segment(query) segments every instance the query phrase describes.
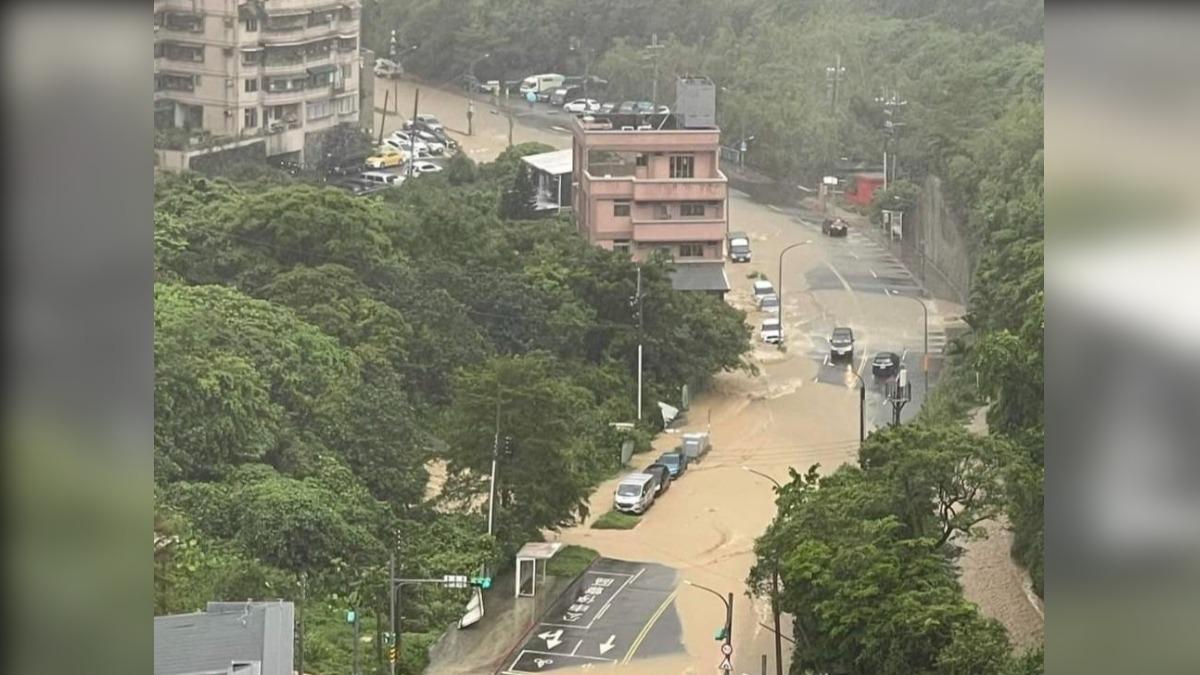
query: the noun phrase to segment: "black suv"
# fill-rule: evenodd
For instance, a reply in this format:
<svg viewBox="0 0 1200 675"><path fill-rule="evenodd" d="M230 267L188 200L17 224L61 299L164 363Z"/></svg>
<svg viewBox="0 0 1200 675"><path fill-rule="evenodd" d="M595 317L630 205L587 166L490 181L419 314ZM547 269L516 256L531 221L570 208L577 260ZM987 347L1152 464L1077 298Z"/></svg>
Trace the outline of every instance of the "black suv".
<svg viewBox="0 0 1200 675"><path fill-rule="evenodd" d="M821 229L823 234L833 237L843 237L847 235L848 228L846 222L840 218L828 218L823 221Z"/></svg>
<svg viewBox="0 0 1200 675"><path fill-rule="evenodd" d="M854 339L852 328L847 327L835 327L829 340L831 361L835 361L841 358L853 361Z"/></svg>
<svg viewBox="0 0 1200 675"><path fill-rule="evenodd" d="M647 466L642 473L652 474L657 476L659 481L656 496L660 495L669 489L672 479L670 469L667 465L659 463L654 463Z"/></svg>

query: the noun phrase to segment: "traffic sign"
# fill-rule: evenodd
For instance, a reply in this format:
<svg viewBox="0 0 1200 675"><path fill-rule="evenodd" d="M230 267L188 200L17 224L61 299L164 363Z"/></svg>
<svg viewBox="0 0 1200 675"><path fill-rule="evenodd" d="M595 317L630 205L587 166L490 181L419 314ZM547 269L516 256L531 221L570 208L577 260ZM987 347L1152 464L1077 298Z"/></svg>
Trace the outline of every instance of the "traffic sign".
<svg viewBox="0 0 1200 675"><path fill-rule="evenodd" d="M730 656L726 655L723 660L721 664L719 665L719 669L725 671L732 671L732 665L730 660Z"/></svg>
<svg viewBox="0 0 1200 675"><path fill-rule="evenodd" d="M732 648L731 644L726 643L721 646L721 653L727 657L732 654Z"/></svg>

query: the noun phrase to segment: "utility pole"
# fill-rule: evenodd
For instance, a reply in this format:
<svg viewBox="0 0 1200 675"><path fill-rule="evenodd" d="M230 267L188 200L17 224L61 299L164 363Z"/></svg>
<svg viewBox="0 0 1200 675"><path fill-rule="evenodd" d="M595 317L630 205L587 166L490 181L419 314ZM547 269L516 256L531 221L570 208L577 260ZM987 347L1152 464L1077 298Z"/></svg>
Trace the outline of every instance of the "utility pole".
<svg viewBox="0 0 1200 675"><path fill-rule="evenodd" d="M408 166L407 169L407 179L411 179L414 173L414 163L417 155L416 146L416 139L415 134L410 135ZM413 115L412 119L413 123L413 130L416 131L415 123L418 113L419 106L420 88L415 88Z"/></svg>
<svg viewBox="0 0 1200 675"><path fill-rule="evenodd" d="M643 418L642 394L643 376L643 346L642 342L643 328L643 297L641 287L641 272L640 265L636 265L637 276L635 297L631 299L631 303L634 307L638 324L637 367L637 397L636 401L638 421Z"/></svg>
<svg viewBox="0 0 1200 675"><path fill-rule="evenodd" d="M385 100L381 120L377 144L382 146L383 140L384 126L385 126L388 109L389 95L391 93L385 90Z"/></svg>
<svg viewBox="0 0 1200 675"><path fill-rule="evenodd" d="M875 98L875 102L883 107L884 121L883 125L884 141L883 174L883 189L887 190L889 183L889 174L894 174L894 167L889 171L889 142L895 135L898 128L905 125L901 123L896 123L893 119L896 109L907 105L907 100L900 99L894 90L889 97L885 88L883 95ZM896 161L894 156L890 158L893 165ZM894 181L894 175L890 177Z"/></svg>
<svg viewBox="0 0 1200 675"><path fill-rule="evenodd" d="M836 114L836 109L839 91L840 80L844 74L846 69L841 65L840 54L836 55L836 66L826 66L827 87L830 89L830 104L831 114Z"/></svg>
<svg viewBox="0 0 1200 675"><path fill-rule="evenodd" d="M297 657L298 672L303 675L304 671L304 609L306 602L306 573L301 571L300 578L300 606L299 608L297 642L298 642Z"/></svg>
<svg viewBox="0 0 1200 675"><path fill-rule="evenodd" d="M393 541L389 564L389 593L390 615L390 623L392 638L392 646L395 645L398 635L397 629L396 602L396 590L394 584L394 579L396 578L395 541ZM391 657L391 652L389 652L389 671L390 675L395 675L396 671L396 660Z"/></svg>
<svg viewBox="0 0 1200 675"><path fill-rule="evenodd" d="M852 369L852 364L850 372L858 381L859 385L859 427L860 449L865 439L865 383L860 375Z"/></svg>
<svg viewBox="0 0 1200 675"><path fill-rule="evenodd" d="M497 385L495 428L494 441L492 451L488 514L488 528L487 533L490 537L493 533L495 491L500 435L500 417L501 405L499 391L499 382Z"/></svg>
<svg viewBox="0 0 1200 675"><path fill-rule="evenodd" d="M732 643L732 632L734 595L731 591L725 596L710 588L685 579L684 583L688 585L705 591L719 598L725 606L726 612L724 626L716 632L715 640L724 640L720 651L724 657L723 666L729 661L733 652ZM722 672L729 670L722 667Z"/></svg>
<svg viewBox="0 0 1200 675"><path fill-rule="evenodd" d="M658 54L665 46L658 43L657 33L653 33L651 43L643 49L649 50L653 63L652 98L652 108L651 115L657 111L657 104L658 65Z"/></svg>
<svg viewBox="0 0 1200 675"><path fill-rule="evenodd" d="M399 62L397 40L397 33L394 28L390 33L390 39L389 50L390 60L399 67ZM397 116L399 119L399 113L398 82L394 72L390 74L393 84L393 98L395 102Z"/></svg>
<svg viewBox="0 0 1200 675"><path fill-rule="evenodd" d="M908 381L906 368L901 366L899 373L895 382L891 387L889 402L893 408L893 425L900 425L901 411L905 404L911 400L911 385Z"/></svg>

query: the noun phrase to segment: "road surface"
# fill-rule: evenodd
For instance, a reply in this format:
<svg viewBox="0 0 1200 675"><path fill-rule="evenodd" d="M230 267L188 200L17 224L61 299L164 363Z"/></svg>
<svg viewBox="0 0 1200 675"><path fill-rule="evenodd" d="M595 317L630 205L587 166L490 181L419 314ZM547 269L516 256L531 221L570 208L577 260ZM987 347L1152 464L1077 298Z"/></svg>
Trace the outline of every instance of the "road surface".
<svg viewBox="0 0 1200 675"><path fill-rule="evenodd" d="M506 675L547 672L560 669L609 666L661 655L682 653L684 649L680 639L680 622L674 607L677 575L673 569L662 565L637 563L602 558L597 560L555 604L549 607L530 637L502 672Z"/></svg>

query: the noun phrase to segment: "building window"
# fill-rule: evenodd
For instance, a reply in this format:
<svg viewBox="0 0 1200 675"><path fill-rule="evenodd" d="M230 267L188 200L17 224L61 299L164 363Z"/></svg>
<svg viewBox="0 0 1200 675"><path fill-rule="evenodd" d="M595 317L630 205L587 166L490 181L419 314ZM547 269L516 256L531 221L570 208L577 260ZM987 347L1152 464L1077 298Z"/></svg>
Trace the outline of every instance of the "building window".
<svg viewBox="0 0 1200 675"><path fill-rule="evenodd" d="M617 253L622 253L626 255L629 255L631 251L631 245L629 240L613 240L613 251Z"/></svg>
<svg viewBox="0 0 1200 675"><path fill-rule="evenodd" d="M691 155L674 155L670 157L670 178L694 178L694 157Z"/></svg>
<svg viewBox="0 0 1200 675"><path fill-rule="evenodd" d="M660 203L655 205L655 218L659 220L666 220L671 219L671 213L667 204Z"/></svg>
<svg viewBox="0 0 1200 675"><path fill-rule="evenodd" d="M258 112L257 108L246 108L244 111L244 128L254 128L258 126Z"/></svg>
<svg viewBox="0 0 1200 675"><path fill-rule="evenodd" d="M246 32L258 32L258 22L256 17L251 16L244 19L244 28Z"/></svg>
<svg viewBox="0 0 1200 675"><path fill-rule="evenodd" d="M679 256L683 258L694 257L703 257L704 253L704 246L700 243L689 243L679 245Z"/></svg>
<svg viewBox="0 0 1200 675"><path fill-rule="evenodd" d="M636 166L647 166L648 162L648 158L646 154L641 153L636 156Z"/></svg>
<svg viewBox="0 0 1200 675"><path fill-rule="evenodd" d="M673 259L674 257L672 248L667 246L660 246L655 248L655 252L659 255L668 259Z"/></svg>
<svg viewBox="0 0 1200 675"><path fill-rule="evenodd" d="M631 210L630 202L626 201L619 201L614 203L613 217L626 217L630 216Z"/></svg>
<svg viewBox="0 0 1200 675"><path fill-rule="evenodd" d="M341 66L341 76L343 81L348 81L352 79L352 66L348 64Z"/></svg>
<svg viewBox="0 0 1200 675"><path fill-rule="evenodd" d="M680 215L686 217L703 217L705 214L705 207L704 203L686 202L680 205Z"/></svg>
<svg viewBox="0 0 1200 675"><path fill-rule="evenodd" d="M260 63L263 52L259 51L242 51L242 65L257 65Z"/></svg>
<svg viewBox="0 0 1200 675"><path fill-rule="evenodd" d="M336 112L340 114L346 114L354 112L356 98L353 96L344 96L346 97L339 98L335 100Z"/></svg>
<svg viewBox="0 0 1200 675"><path fill-rule="evenodd" d="M327 99L326 101L316 101L307 103L306 108L306 119L313 120L327 117L332 113L330 103Z"/></svg>
<svg viewBox="0 0 1200 675"><path fill-rule="evenodd" d="M244 80L244 92L248 93L252 93L258 91L259 83L257 78L248 78Z"/></svg>

